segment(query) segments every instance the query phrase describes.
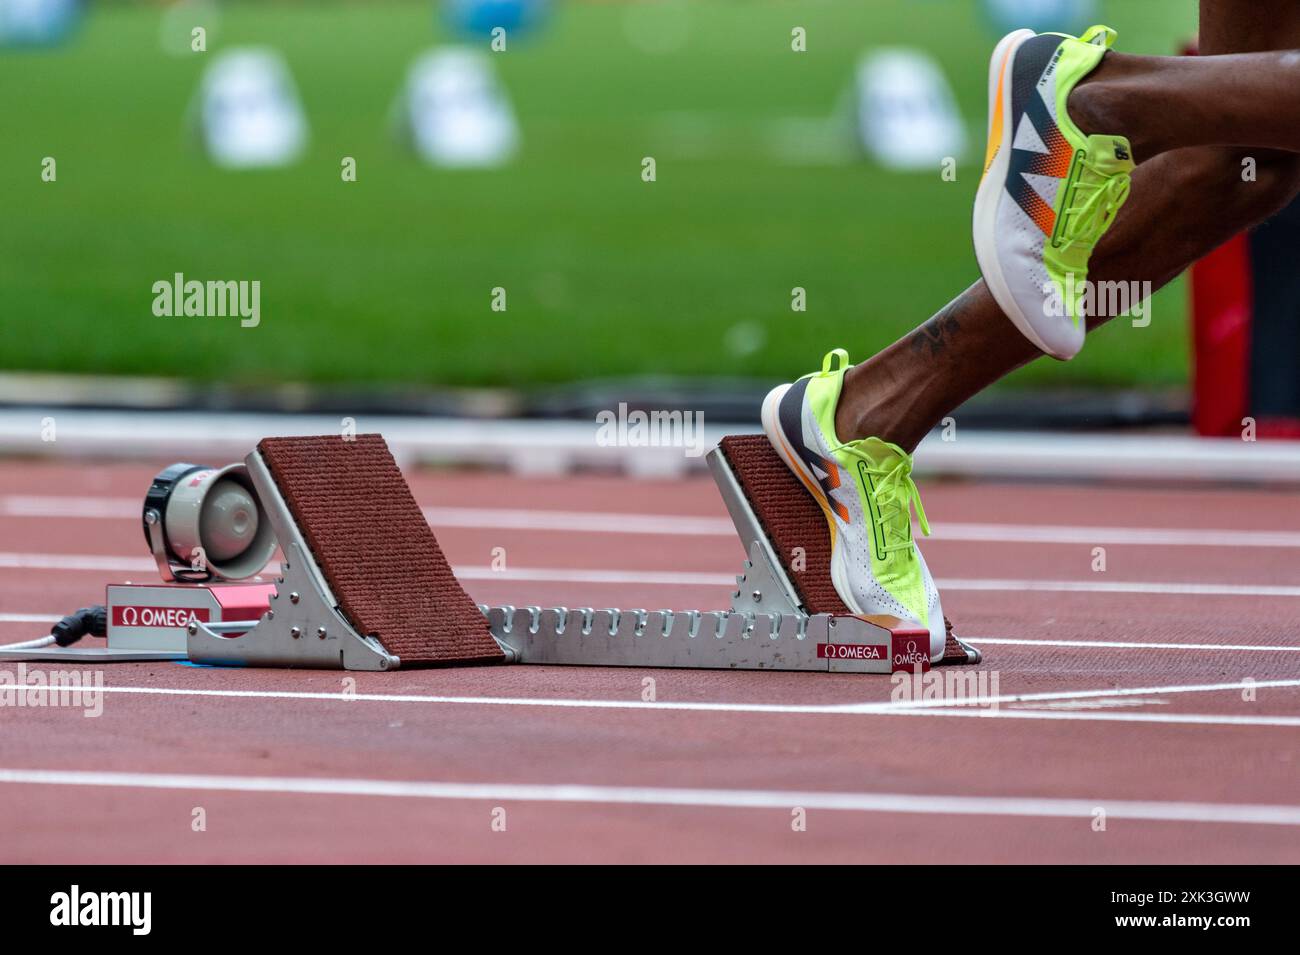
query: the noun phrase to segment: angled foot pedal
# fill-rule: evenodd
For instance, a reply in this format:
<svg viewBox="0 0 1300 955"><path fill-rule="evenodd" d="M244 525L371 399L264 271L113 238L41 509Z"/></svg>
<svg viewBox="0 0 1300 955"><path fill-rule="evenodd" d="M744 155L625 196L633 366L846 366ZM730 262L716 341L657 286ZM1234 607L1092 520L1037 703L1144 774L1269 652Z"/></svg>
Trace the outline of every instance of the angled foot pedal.
<svg viewBox="0 0 1300 955"><path fill-rule="evenodd" d="M756 596L783 601L808 614L851 614L832 584L830 570L831 549L824 514L762 435L726 436L707 459L727 508L750 555L733 602L742 607L761 603ZM982 661L981 651L955 638L947 619L947 639L941 664L974 664ZM788 556L799 554L802 569L793 572ZM897 618L880 618L886 623Z"/></svg>
<svg viewBox="0 0 1300 955"><path fill-rule="evenodd" d="M494 640L482 615L459 584L381 435L359 435L351 440L331 436L267 438L246 459L250 477L271 521L283 554L282 578L268 612L242 637L225 633L241 625L190 624L187 649L190 661L207 664L387 670L411 666L503 662L508 656Z"/></svg>

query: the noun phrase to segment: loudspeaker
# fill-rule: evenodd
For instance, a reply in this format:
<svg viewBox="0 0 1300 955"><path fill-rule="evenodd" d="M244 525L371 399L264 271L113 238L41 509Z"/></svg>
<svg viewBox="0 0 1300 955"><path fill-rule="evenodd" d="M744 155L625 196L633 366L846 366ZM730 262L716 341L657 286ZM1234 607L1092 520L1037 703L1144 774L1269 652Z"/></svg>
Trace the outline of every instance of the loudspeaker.
<svg viewBox="0 0 1300 955"><path fill-rule="evenodd" d="M143 517L145 535L164 580L203 581L216 579L239 580L253 576L269 562L278 545L270 522L243 463L219 468L189 464L175 464L161 471L146 494Z"/></svg>

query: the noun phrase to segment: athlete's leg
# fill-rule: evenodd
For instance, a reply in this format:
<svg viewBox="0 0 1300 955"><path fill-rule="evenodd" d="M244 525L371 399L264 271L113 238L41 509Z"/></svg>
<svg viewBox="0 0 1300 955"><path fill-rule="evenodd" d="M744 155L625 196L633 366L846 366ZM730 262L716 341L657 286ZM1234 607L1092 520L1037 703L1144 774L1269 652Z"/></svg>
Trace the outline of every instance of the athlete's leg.
<svg viewBox="0 0 1300 955"><path fill-rule="evenodd" d="M1285 51L1174 57L1136 56L1111 51L1073 91L1069 101L1070 115L1085 133L1106 132L1128 137L1138 162L1167 150L1202 145L1230 145L1273 148L1300 152L1300 48Z"/></svg>
<svg viewBox="0 0 1300 955"><path fill-rule="evenodd" d="M1148 281L1158 289L1202 255L1286 205L1300 190L1300 155L1269 150L1200 146L1166 151L1145 162L1134 172L1130 198L1092 256L1089 277L1096 281ZM897 444L909 451L955 407L1042 352L1011 326L981 279L913 333L846 373L834 421L840 441L876 436ZM1300 3L1293 0L1203 0L1201 7L1201 49L1207 54L1300 48ZM1249 154L1257 163L1255 181L1243 179L1241 159ZM1277 143L1277 119L1270 119L1258 138ZM1294 100L1300 81L1294 81L1284 98ZM1112 316L1090 317L1090 329ZM1294 116L1288 118L1294 134L1300 127ZM1216 95L1210 99L1224 110L1224 100Z"/></svg>

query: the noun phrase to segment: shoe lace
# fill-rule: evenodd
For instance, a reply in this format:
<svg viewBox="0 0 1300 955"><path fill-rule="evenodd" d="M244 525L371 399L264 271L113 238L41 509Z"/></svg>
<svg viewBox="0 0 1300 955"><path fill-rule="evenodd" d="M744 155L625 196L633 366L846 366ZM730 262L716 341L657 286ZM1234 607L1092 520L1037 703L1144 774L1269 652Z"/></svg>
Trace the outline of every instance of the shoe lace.
<svg viewBox="0 0 1300 955"><path fill-rule="evenodd" d="M912 477L912 460L910 456L897 451L884 463L879 464L860 448L864 442L859 441L831 448L831 452L845 451L862 461L867 472L873 477L872 488L868 490L875 505L874 523L881 529L884 542L883 551L890 553L904 550L914 553L910 530L911 512L914 507L923 535L929 536L930 530L917 485Z"/></svg>
<svg viewBox="0 0 1300 955"><path fill-rule="evenodd" d="M1092 177L1081 176L1074 189L1072 200L1080 200L1067 207L1067 223L1065 241L1061 246L1064 251L1080 245L1090 249L1096 244L1129 194L1131 182L1129 174L1107 172L1091 161L1082 159L1083 167Z"/></svg>

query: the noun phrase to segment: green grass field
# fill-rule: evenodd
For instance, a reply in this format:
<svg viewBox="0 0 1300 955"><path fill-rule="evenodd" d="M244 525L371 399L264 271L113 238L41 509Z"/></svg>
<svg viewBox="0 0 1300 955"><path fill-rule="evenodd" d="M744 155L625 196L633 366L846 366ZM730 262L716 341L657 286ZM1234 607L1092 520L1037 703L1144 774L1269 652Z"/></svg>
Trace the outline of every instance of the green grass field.
<svg viewBox="0 0 1300 955"><path fill-rule="evenodd" d="M983 142L973 142L954 184L932 174L891 175L865 162L791 164L769 148L770 131L784 119L830 116L867 45L923 45L941 60L976 139L983 136L986 58L996 37L966 0L825 0L814 2L688 0L686 43L676 53L644 54L627 38L625 4L563 3L548 30L493 57L520 116L524 149L512 165L499 171L449 172L427 168L394 144L388 112L412 57L442 39L429 3L227 5L207 54L167 55L160 46L158 7L98 5L71 43L52 51L0 51L0 291L0 369L183 375L248 383L282 380L522 385L644 373L785 376L806 372L835 344L862 358L911 328L977 277L968 226ZM245 42L274 45L291 63L313 130L307 158L287 170L235 174L213 168L190 141L182 118L211 52ZM1042 360L1010 380L1014 385L1177 384L1187 377L1185 292L1180 282L1157 297L1148 329L1117 320L1068 366ZM157 318L151 313L152 284L179 271L194 279L260 279L262 322L256 329L221 318ZM1195 27L1191 0L1106 3L1125 50L1164 54ZM793 25L808 29L808 53L789 52ZM641 157L657 157L658 182L640 180ZM340 181L343 156L357 158L359 182ZM508 311L489 310L490 289L507 288ZM789 309L794 285L808 289L807 313ZM41 182L41 160L56 158L58 182Z"/></svg>

